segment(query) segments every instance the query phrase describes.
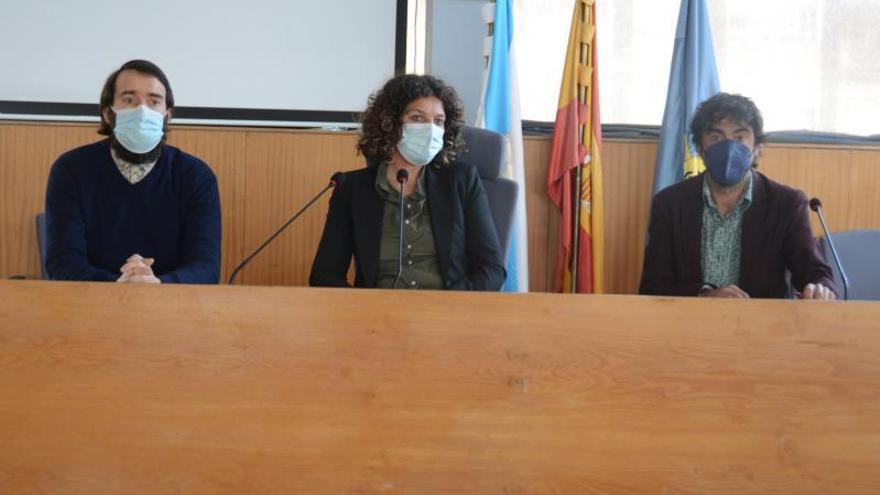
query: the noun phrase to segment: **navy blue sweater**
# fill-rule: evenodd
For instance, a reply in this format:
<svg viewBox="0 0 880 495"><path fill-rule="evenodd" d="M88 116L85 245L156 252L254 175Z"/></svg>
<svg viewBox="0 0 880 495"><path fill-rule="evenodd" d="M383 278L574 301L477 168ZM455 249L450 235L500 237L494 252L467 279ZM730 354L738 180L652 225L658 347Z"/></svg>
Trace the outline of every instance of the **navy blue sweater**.
<svg viewBox="0 0 880 495"><path fill-rule="evenodd" d="M46 195L47 245L47 269L51 279L66 280L115 281L120 275L119 269L133 253L154 258L153 272L164 283L218 283L221 253L221 216L217 181L212 171L204 162L173 147L165 145L158 162L140 182L131 185L122 175L111 158L109 139L68 151L59 157L50 171Z"/></svg>

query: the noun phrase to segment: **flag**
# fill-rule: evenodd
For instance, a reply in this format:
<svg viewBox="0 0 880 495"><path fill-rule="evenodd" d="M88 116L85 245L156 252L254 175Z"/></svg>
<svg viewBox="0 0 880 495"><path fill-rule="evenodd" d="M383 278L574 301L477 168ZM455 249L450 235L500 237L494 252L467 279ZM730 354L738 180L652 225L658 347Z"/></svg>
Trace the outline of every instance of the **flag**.
<svg viewBox="0 0 880 495"><path fill-rule="evenodd" d="M514 38L514 23L511 0L498 0L493 3L487 4L483 10L484 21L492 26L491 34L487 40L488 62L484 75L481 103L476 125L500 133L506 138L507 158L503 175L519 184L511 231L511 238L506 262L507 278L502 289L507 292L528 292L528 257L523 146Z"/></svg>
<svg viewBox="0 0 880 495"><path fill-rule="evenodd" d="M604 259L604 241L601 151L601 128L599 107L598 70L595 17L596 7L594 0L576 0L568 42L548 170L546 188L548 195L561 212L555 281L556 290L564 292L603 293ZM579 168L581 180L579 186L573 178ZM573 201L573 194L577 194L577 205Z"/></svg>
<svg viewBox="0 0 880 495"><path fill-rule="evenodd" d="M707 5L705 0L681 0L672 58L666 103L656 157L653 194L673 184L704 171L705 167L691 140L689 125L697 105L720 91Z"/></svg>

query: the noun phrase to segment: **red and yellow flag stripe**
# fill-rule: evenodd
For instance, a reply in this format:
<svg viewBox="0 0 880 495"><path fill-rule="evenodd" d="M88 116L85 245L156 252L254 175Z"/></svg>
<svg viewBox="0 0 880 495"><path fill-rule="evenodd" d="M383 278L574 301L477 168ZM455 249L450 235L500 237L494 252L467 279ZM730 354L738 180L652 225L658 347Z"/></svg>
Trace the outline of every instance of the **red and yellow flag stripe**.
<svg viewBox="0 0 880 495"><path fill-rule="evenodd" d="M599 105L595 14L595 0L576 0L572 20L553 136L547 179L547 194L561 211L560 238L557 251L556 290L571 292L576 281L576 293L602 293L604 286L604 215L602 191L601 128ZM576 204L572 196L577 186L572 177L579 167L581 180ZM577 235L577 253L575 254L575 235ZM579 226L574 228L575 218Z"/></svg>

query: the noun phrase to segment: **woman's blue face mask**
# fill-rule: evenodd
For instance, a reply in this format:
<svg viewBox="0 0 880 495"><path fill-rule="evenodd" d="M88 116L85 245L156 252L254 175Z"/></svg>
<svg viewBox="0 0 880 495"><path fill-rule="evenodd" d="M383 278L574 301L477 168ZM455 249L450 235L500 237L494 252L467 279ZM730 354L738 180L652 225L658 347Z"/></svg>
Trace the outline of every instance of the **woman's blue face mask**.
<svg viewBox="0 0 880 495"><path fill-rule="evenodd" d="M398 150L403 158L408 162L416 166L423 166L431 162L438 153L443 149L445 129L432 123L404 123L402 129L402 137L398 145Z"/></svg>

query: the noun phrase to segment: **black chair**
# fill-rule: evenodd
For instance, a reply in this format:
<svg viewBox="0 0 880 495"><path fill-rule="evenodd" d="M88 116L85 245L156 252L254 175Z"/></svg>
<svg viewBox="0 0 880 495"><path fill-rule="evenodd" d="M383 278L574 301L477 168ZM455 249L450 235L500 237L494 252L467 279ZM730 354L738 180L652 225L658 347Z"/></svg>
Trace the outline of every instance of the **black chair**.
<svg viewBox="0 0 880 495"><path fill-rule="evenodd" d="M45 213L42 212L36 215L36 230L41 268L41 278L44 280L50 280L46 266L47 252L47 231Z"/></svg>
<svg viewBox="0 0 880 495"><path fill-rule="evenodd" d="M510 244L511 230L517 198L518 184L514 181L501 176L505 160L506 146L503 136L495 132L483 129L471 127L464 127L462 134L465 144L465 151L457 157L458 161L474 165L477 169L487 194L490 208L504 257L506 258Z"/></svg>
<svg viewBox="0 0 880 495"><path fill-rule="evenodd" d="M854 230L830 234L838 253L841 263L849 281L848 300L880 300L880 230L874 229ZM843 295L843 283L827 241L824 237L819 241L827 263L831 268L841 296Z"/></svg>

